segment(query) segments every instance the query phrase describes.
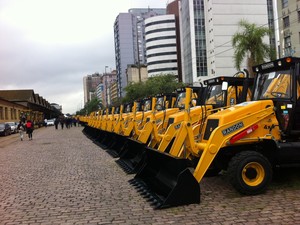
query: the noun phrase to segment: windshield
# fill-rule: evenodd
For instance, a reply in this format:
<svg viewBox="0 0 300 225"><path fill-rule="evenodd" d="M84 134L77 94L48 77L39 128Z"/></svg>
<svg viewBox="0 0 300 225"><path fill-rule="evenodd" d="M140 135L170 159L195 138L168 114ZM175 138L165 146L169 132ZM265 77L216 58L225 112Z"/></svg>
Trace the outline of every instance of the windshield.
<svg viewBox="0 0 300 225"><path fill-rule="evenodd" d="M176 108L184 108L185 106L186 93L185 92L181 92L183 93L178 94L178 96L175 104Z"/></svg>
<svg viewBox="0 0 300 225"><path fill-rule="evenodd" d="M208 87L208 94L206 100L206 104L220 104L220 102L223 106L224 100L224 92L222 90L222 85L220 84L218 85L216 85Z"/></svg>
<svg viewBox="0 0 300 225"><path fill-rule="evenodd" d="M115 112L113 113L118 114L120 113L120 109L121 108L117 107L115 108Z"/></svg>
<svg viewBox="0 0 300 225"><path fill-rule="evenodd" d="M156 110L160 111L161 110L164 108L164 97L158 97L156 103Z"/></svg>
<svg viewBox="0 0 300 225"><path fill-rule="evenodd" d="M130 104L126 106L125 112L127 113L131 112L131 105Z"/></svg>
<svg viewBox="0 0 300 225"><path fill-rule="evenodd" d="M151 100L146 100L144 104L144 111L148 111L151 110Z"/></svg>
<svg viewBox="0 0 300 225"><path fill-rule="evenodd" d="M0 128L4 128L6 126L4 124L0 124Z"/></svg>
<svg viewBox="0 0 300 225"><path fill-rule="evenodd" d="M256 87L253 97L254 95L253 100L267 99L280 98L290 98L291 96L291 77L290 72L289 70L285 70L283 71L279 71L266 73L256 75L258 76L256 82Z"/></svg>

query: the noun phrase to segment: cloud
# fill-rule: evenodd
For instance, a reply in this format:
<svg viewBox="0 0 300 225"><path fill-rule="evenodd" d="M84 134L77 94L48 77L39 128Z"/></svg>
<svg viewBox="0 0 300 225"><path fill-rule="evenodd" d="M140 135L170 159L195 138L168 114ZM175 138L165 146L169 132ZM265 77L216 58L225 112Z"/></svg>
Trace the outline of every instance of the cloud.
<svg viewBox="0 0 300 225"><path fill-rule="evenodd" d="M115 67L113 26L115 19L120 12L127 12L129 8L148 7L165 7L166 4L159 0L112 0L108 2L96 0L25 0L0 0L0 74L1 78L0 89L31 89L50 102L62 105L64 113L75 113L83 103L83 77L96 72L103 73L106 65L113 70Z"/></svg>

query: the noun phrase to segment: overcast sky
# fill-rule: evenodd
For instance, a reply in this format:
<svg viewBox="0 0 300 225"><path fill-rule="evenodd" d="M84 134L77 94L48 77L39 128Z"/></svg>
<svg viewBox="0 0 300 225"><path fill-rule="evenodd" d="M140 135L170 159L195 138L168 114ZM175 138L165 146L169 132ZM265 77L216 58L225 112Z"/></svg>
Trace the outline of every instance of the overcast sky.
<svg viewBox="0 0 300 225"><path fill-rule="evenodd" d="M131 8L165 8L168 0L111 0L107 1L101 0L0 0L0 89L4 90L23 89L33 89L38 94L51 103L56 103L63 106L63 113L74 113L83 107L83 77L88 74L92 74L96 72L103 73L106 65L111 70L115 69L115 63L113 31L113 26L115 19L120 12L127 12Z"/></svg>

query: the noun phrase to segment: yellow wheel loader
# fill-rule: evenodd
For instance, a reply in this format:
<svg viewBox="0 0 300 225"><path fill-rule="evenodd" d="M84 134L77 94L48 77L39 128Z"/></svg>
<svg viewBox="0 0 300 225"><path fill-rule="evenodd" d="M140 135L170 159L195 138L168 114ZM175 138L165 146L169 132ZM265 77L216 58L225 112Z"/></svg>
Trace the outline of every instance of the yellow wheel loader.
<svg viewBox="0 0 300 225"><path fill-rule="evenodd" d="M183 146L185 140L188 134L184 131L186 126L192 127L195 134L193 136L198 136L198 140L201 136L199 134L208 115L231 106L251 99L251 90L253 83L253 79L249 79L246 71L246 75L242 76L226 77L222 76L209 79L204 81L206 88L206 94L202 97L204 101L203 105L190 108L188 102L185 110L169 117L169 125L167 130L164 134L160 134L158 138L154 139L149 145L149 149L153 148L168 153L171 151L171 154L177 156L179 153L172 153L172 149L177 148L178 145Z"/></svg>
<svg viewBox="0 0 300 225"><path fill-rule="evenodd" d="M114 130L118 130L122 129L122 124L119 123L126 121L132 114L132 109L133 103L127 103L125 104L120 106L108 108L104 111L106 113L101 113L102 116L99 119L98 125L97 128L98 128L96 132L97 134L95 141L100 147L104 149L108 149L111 144L112 146L112 138L114 131ZM124 106L125 107L125 111L123 114Z"/></svg>
<svg viewBox="0 0 300 225"><path fill-rule="evenodd" d="M177 100L184 108L176 113L169 114L167 118L167 125L163 127L156 127L153 119L146 124L136 141L131 141L126 153L120 154L120 159L116 162L121 165L125 172L130 173L136 173L140 168L144 162L145 158L145 151L151 151L151 149L156 149L165 152L169 152L172 145L178 146L180 142L182 146L187 133L176 134L185 126L191 126L195 127L199 130L203 125L205 118L210 114L220 110L220 107L224 107L245 101L248 97L250 101L251 92L249 88L253 83L253 79L249 79L243 72L243 77L226 77L222 76L209 79L204 82L207 88L186 88L185 92L181 92ZM196 106L190 103L195 100L197 100ZM227 86L223 86L226 82ZM180 95L184 94L184 98Z"/></svg>
<svg viewBox="0 0 300 225"><path fill-rule="evenodd" d="M267 188L272 179L273 169L279 167L300 165L300 114L300 89L299 85L300 79L300 58L288 57L255 66L253 70L257 73L253 88L252 101L241 103L215 113L208 116L199 142L191 138L186 142L187 146L184 150L187 155L191 154L200 158L195 166L188 159L156 151L147 151L147 161L131 181L129 182L151 199L154 208L163 208L200 202L200 184L207 170L213 165L227 172L227 176L235 189L239 192L246 195L253 195L263 193ZM187 132L192 133L192 127L187 127Z"/></svg>
<svg viewBox="0 0 300 225"><path fill-rule="evenodd" d="M96 135L93 136L96 136L93 140L96 144L100 146L101 148L106 149L107 144L109 141L108 136L107 138L110 128L111 130L112 122L110 122L114 119L115 113L114 115L115 109L115 107L109 107L105 109L105 115L104 113L101 117L101 121L99 124L99 128L96 132L95 130Z"/></svg>
<svg viewBox="0 0 300 225"><path fill-rule="evenodd" d="M166 129L167 129L169 117L174 114L184 109L187 96L190 100L193 95L193 99L197 99L198 102L194 104L199 104L199 101L205 90L203 87L187 87L185 88L179 88L175 91L176 95L164 94L157 96L154 101L152 107L152 113L148 117L144 126L140 129L137 132L133 137L128 139L125 145L120 153L120 158L116 161L126 173L130 174L136 172L143 162L143 157L145 149L147 145L151 140L153 134L156 135ZM167 108L167 104L176 96L176 101L173 107ZM191 102L189 99L187 102Z"/></svg>
<svg viewBox="0 0 300 225"><path fill-rule="evenodd" d="M151 114L151 110L153 98L152 97L148 97L141 100L138 100L134 101L133 110L133 111L129 118L122 122L122 128L119 133L111 132L108 136L110 141L107 148L108 148L107 152L112 156L116 158L117 157L119 157L119 153L122 149L125 144L126 146L127 138L135 135L138 131L144 124L146 121L147 116Z"/></svg>
<svg viewBox="0 0 300 225"><path fill-rule="evenodd" d="M93 137L94 139L94 135L96 130L95 125L97 124L95 123L97 116L97 112L91 112L89 116L85 116L84 118L81 118L84 124L84 129L82 131L86 136L92 139Z"/></svg>

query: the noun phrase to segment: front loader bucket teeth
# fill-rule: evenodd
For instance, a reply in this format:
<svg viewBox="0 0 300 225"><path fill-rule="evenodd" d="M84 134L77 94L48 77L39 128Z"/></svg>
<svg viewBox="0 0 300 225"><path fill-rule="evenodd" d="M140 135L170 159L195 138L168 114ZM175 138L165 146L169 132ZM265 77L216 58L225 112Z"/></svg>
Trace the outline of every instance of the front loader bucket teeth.
<svg viewBox="0 0 300 225"><path fill-rule="evenodd" d="M147 198L151 203L154 209L159 209L196 203L200 203L200 186L189 169L190 164L189 160L172 156L158 151L153 150L151 151L145 151L146 160L143 166L129 183L133 185L143 197Z"/></svg>
<svg viewBox="0 0 300 225"><path fill-rule="evenodd" d="M120 157L119 156L119 155L122 149L126 143L127 141L127 137L121 135L115 134L114 135L112 138L112 142L111 144L106 151L107 151L108 155L109 154L114 158Z"/></svg>
<svg viewBox="0 0 300 225"><path fill-rule="evenodd" d="M127 142L124 146L122 150L119 154L120 158L116 161L121 168L128 174L132 174L137 172L141 167L144 161L145 146L146 145L142 143L135 140L130 139L129 138Z"/></svg>

